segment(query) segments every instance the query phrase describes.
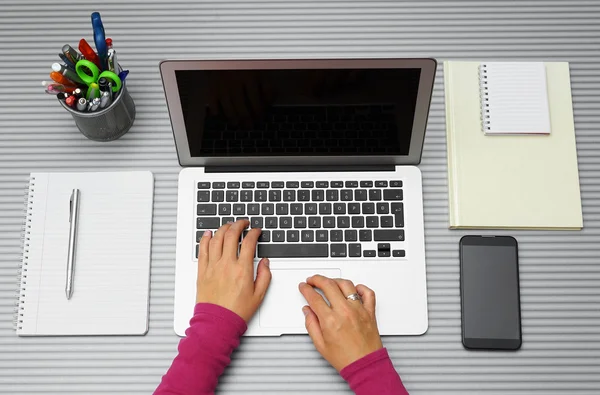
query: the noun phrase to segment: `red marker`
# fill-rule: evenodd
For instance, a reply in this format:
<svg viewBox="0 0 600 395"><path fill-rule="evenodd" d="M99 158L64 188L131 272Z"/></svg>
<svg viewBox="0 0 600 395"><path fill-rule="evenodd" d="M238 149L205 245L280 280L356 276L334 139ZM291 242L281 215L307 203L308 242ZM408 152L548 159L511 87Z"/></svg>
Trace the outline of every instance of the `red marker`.
<svg viewBox="0 0 600 395"><path fill-rule="evenodd" d="M79 45L79 49L82 53L86 60L88 60L92 62L99 68L100 68L100 60L97 54L96 53L87 42L85 39L81 39Z"/></svg>
<svg viewBox="0 0 600 395"><path fill-rule="evenodd" d="M109 49L113 48L113 43L111 38L106 38L106 40L105 41L108 48Z"/></svg>
<svg viewBox="0 0 600 395"><path fill-rule="evenodd" d="M74 107L76 105L77 101L78 100L76 96L72 95L70 96L69 96L65 99L65 103L70 107Z"/></svg>

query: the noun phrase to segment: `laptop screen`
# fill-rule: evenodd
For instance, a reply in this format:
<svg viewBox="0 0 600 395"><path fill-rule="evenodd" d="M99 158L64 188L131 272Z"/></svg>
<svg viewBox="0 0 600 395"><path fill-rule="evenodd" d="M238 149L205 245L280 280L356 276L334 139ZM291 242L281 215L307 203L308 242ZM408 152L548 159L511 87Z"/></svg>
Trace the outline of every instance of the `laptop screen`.
<svg viewBox="0 0 600 395"><path fill-rule="evenodd" d="M372 69L325 69L229 70L179 70L175 72L191 157L303 156L341 156L408 155L415 114L421 69L417 68Z"/></svg>

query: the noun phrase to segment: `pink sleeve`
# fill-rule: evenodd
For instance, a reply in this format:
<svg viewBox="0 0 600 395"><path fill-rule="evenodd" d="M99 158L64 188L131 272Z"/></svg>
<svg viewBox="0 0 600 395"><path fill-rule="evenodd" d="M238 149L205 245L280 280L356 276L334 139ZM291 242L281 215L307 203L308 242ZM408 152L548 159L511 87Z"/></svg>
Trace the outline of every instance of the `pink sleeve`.
<svg viewBox="0 0 600 395"><path fill-rule="evenodd" d="M385 348L382 348L354 362L341 370L340 374L349 384L356 395L368 395L372 394L385 395L409 395L404 387L400 378L393 365Z"/></svg>
<svg viewBox="0 0 600 395"><path fill-rule="evenodd" d="M246 324L243 319L231 311L218 305L203 303L199 303L195 306L194 315L190 322L190 326L186 331L186 337L180 341L178 349L179 353L154 393L156 395L186 395L190 394L199 395L213 394L217 385L219 377L230 362L230 355L239 344L239 340L247 328Z"/></svg>

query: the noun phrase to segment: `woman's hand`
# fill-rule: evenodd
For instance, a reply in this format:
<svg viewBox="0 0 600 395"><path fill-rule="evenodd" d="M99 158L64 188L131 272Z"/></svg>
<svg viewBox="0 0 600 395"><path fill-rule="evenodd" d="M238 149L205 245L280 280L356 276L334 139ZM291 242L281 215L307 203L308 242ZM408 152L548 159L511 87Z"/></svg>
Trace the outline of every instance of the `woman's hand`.
<svg viewBox="0 0 600 395"><path fill-rule="evenodd" d="M250 221L240 220L234 223L223 225L213 236L211 231L206 231L200 241L198 265L197 290L196 303L210 303L222 306L234 312L247 322L251 319L263 300L271 280L271 273L269 267L269 259L263 258L258 264L256 282L254 279L253 262L258 238L262 231L257 228L251 229L244 238L238 255L238 245L242 231L248 227Z"/></svg>
<svg viewBox="0 0 600 395"><path fill-rule="evenodd" d="M306 317L305 322L307 330L317 350L338 372L355 361L383 347L377 327L375 315L375 295L373 291L364 285L355 286L351 281L342 279L331 279L318 274L307 279L307 283L300 283L299 287L300 291L308 302L310 306L304 306L303 311ZM313 287L321 289L330 303L330 307L319 293L315 291ZM363 303L359 300L351 300L346 297L356 293L360 295Z"/></svg>

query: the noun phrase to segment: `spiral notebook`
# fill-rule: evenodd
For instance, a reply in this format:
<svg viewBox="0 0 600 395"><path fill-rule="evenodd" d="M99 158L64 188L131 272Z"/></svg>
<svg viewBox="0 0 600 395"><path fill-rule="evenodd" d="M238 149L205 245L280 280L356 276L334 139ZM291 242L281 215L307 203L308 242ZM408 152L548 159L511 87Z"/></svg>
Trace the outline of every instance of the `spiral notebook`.
<svg viewBox="0 0 600 395"><path fill-rule="evenodd" d="M489 135L504 134L550 134L551 128L546 77L546 69L543 62L490 62L479 65L482 124L484 133Z"/></svg>
<svg viewBox="0 0 600 395"><path fill-rule="evenodd" d="M151 231L153 196L153 175L149 172L104 172L100 173L31 173L28 191L20 287L15 322L17 336L102 335L142 335L147 332L148 323ZM69 300L65 295L69 233L70 195L75 187L80 190L74 273L74 292Z"/></svg>

